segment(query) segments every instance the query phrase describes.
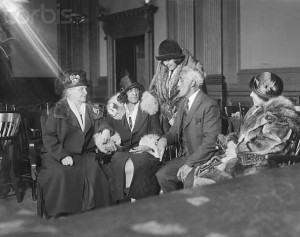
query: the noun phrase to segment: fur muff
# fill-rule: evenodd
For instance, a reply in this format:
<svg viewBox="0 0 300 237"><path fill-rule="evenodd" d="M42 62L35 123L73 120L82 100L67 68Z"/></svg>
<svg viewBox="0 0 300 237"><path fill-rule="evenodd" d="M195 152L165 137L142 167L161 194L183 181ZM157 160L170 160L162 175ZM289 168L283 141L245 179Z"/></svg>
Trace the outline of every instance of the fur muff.
<svg viewBox="0 0 300 237"><path fill-rule="evenodd" d="M94 140L96 145L101 152L106 153L107 153L107 151L104 143L103 142L103 138L102 133L96 133L94 136ZM116 132L112 137L111 135L110 141L114 142L115 144L119 146L121 143L121 138L119 134L119 133Z"/></svg>
<svg viewBox="0 0 300 237"><path fill-rule="evenodd" d="M158 152L157 146L157 142L159 138L159 136L154 134L148 134L150 135L146 135L142 137L139 143L140 146L144 145L149 147L152 149L148 152L152 155L157 158L160 158Z"/></svg>
<svg viewBox="0 0 300 237"><path fill-rule="evenodd" d="M149 115L153 115L157 113L159 108L158 103L154 96L152 96L149 92L145 91L142 96L141 99L140 103L140 107L142 111L148 113ZM125 109L124 104L120 103L117 99L119 95L119 93L115 95L108 101L107 106L108 112L113 118L117 120L121 120L125 113Z"/></svg>

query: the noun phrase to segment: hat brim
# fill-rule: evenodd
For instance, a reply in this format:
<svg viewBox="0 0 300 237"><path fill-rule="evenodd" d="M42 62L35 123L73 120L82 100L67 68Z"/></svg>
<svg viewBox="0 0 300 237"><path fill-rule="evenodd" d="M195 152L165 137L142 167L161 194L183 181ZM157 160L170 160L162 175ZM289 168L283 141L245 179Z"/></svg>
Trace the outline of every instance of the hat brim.
<svg viewBox="0 0 300 237"><path fill-rule="evenodd" d="M156 59L160 61L164 61L174 59L183 58L186 56L183 54L176 54L172 53L170 54L160 55L156 56Z"/></svg>
<svg viewBox="0 0 300 237"><path fill-rule="evenodd" d="M86 82L80 82L78 83L73 85L73 84L66 85L65 88L65 89L74 88L79 86L83 86L90 87L90 85Z"/></svg>
<svg viewBox="0 0 300 237"><path fill-rule="evenodd" d="M119 96L123 98L128 91L133 88L137 88L142 91L144 90L144 88L142 84L136 82L134 83L126 88L126 89L119 93L121 94Z"/></svg>

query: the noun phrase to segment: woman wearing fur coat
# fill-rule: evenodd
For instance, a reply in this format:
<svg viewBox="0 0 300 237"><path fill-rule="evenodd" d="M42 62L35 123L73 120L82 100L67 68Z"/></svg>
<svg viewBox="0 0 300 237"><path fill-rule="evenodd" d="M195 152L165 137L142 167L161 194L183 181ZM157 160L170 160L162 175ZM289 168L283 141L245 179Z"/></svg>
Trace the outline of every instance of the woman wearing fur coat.
<svg viewBox="0 0 300 237"><path fill-rule="evenodd" d="M202 64L194 58L188 50L181 48L175 40L165 39L167 40L162 41L159 47L158 51L159 55L155 58L159 60L156 72L153 78L149 88L150 93L156 97L159 103L160 107L160 115L163 126L164 132L167 132L174 121L177 111L178 106L181 99L178 95L179 91L177 87L179 80L179 75L183 67L187 66L200 72L202 77L205 78L205 73ZM204 91L206 91L205 84L203 86Z"/></svg>
<svg viewBox="0 0 300 237"><path fill-rule="evenodd" d="M96 144L101 151L107 154L111 154L111 191L113 202L120 202L132 199L138 199L149 196L158 194L160 189L155 174L160 167L160 161L155 144L162 133L157 113L158 109L158 104L156 100L150 93L146 92L141 84L134 82L127 76L121 79L120 86L121 92L110 99L107 106L109 115L105 121L101 124L99 133L95 135Z"/></svg>
<svg viewBox="0 0 300 237"><path fill-rule="evenodd" d="M42 162L43 166L38 176L38 181L43 214L47 217L59 217L66 214L79 213L93 209L110 205L109 188L109 184L104 172L100 166L96 156L96 146L93 137L99 126L103 117L98 108L86 102L88 81L87 81L85 72L81 70L68 70L63 72L60 79L64 89L64 98L57 102L54 108L51 109L43 128L43 142L44 146L41 152Z"/></svg>
<svg viewBox="0 0 300 237"><path fill-rule="evenodd" d="M253 106L245 116L241 125L239 134L230 134L226 137L220 135L219 140L222 146L226 148L224 156L218 157L214 157L207 163L196 170L195 175L195 181L194 186L200 186L204 184L210 183L242 175L251 174L268 167L277 166L277 164L270 161L266 155L270 154L283 155L294 155L296 151L299 138L300 118L292 102L285 97L281 95L283 88L283 83L281 78L274 74L269 72L263 72L252 78L249 85L252 91L250 95L253 101Z"/></svg>

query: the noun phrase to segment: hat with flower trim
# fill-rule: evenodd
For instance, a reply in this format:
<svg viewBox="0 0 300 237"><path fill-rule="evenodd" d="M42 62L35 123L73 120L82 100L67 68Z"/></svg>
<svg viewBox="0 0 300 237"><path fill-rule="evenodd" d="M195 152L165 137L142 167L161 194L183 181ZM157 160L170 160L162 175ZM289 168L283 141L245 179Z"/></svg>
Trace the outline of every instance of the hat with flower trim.
<svg viewBox="0 0 300 237"><path fill-rule="evenodd" d="M63 72L62 72L60 76L62 84L65 90L66 89L67 89L79 86L88 86L88 82L86 76L86 72L82 70L73 70L69 69Z"/></svg>

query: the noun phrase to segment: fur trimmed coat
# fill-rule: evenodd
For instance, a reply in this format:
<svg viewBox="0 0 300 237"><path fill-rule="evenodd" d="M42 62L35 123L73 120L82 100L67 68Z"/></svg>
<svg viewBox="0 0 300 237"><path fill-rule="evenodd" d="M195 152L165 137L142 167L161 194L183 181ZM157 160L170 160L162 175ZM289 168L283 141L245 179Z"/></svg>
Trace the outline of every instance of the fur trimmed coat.
<svg viewBox="0 0 300 237"><path fill-rule="evenodd" d="M111 184L113 201L122 200L127 197L137 199L153 195L158 194L160 188L159 187L155 174L160 167L160 161L157 157L156 146L157 139L162 135L162 131L160 125L157 113L158 109L158 104L156 100L149 92L145 91L141 98L138 110L135 124L131 132L125 113L125 106L117 101L118 94L112 97L108 102L107 106L109 115L101 125L100 128L99 133L95 134L95 141L98 148L105 153L104 144L101 143L101 131L108 128L111 132L111 138L118 146L118 151L111 155L111 162L109 163L111 172ZM124 178L125 174L124 170L126 161L130 158L134 165L134 174L130 189L128 196L124 196L124 186L125 182ZM128 152L131 148L145 144L153 148L151 152L135 153Z"/></svg>
<svg viewBox="0 0 300 237"><path fill-rule="evenodd" d="M201 74L205 75L204 70L202 64L193 57L187 49L183 49L183 53L185 57L181 64L179 64L173 72L171 78L169 78L169 71L167 67L160 60L158 63L157 69L155 74L151 82L149 89L150 93L156 97L159 103L160 107L160 116L169 120L173 118L174 119L177 112L178 105L181 100L178 96L179 91L177 87L179 79L179 75L183 67L186 66L191 67L189 68L200 70Z"/></svg>
<svg viewBox="0 0 300 237"><path fill-rule="evenodd" d="M48 215L53 216L60 213L78 213L85 210L83 197L87 186L93 195L89 195L89 197L94 197L94 208L106 206L110 205L109 188L108 181L96 157L95 151L96 147L93 138L93 136L97 130L103 118L101 112L96 107L89 103L86 104L85 125L84 132L81 128L77 118L71 109L66 99L62 99L51 109L43 128L43 142L44 146L42 150L42 168L38 176L38 182L40 186L40 193L42 201L45 205L45 210ZM60 160L68 156L72 156L74 163L72 166L63 166Z"/></svg>
<svg viewBox="0 0 300 237"><path fill-rule="evenodd" d="M227 163L224 171L214 168L212 164L219 165L221 160L215 157L210 161L209 169L205 168L205 166L198 168L195 173L195 179L200 178L197 182L201 183L201 178L208 178L217 181L237 176L249 174L271 166L265 155L269 154L286 155L294 155L298 144L300 131L300 118L292 102L285 97L279 96L268 101L261 107L252 107L248 112L244 118L238 136L231 134L227 136L226 142L232 141L237 141L237 158L230 159ZM260 155L253 160L249 160L250 154ZM222 144L226 147L227 144Z"/></svg>

